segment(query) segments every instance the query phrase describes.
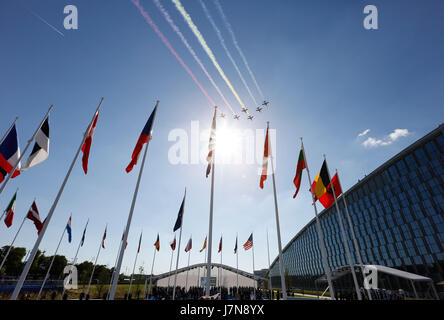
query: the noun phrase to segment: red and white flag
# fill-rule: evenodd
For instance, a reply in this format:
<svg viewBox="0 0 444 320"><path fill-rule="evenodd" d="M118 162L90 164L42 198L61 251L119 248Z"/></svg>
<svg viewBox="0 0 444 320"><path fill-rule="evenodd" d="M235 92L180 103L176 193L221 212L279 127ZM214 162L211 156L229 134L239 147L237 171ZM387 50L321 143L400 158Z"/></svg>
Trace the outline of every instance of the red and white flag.
<svg viewBox="0 0 444 320"><path fill-rule="evenodd" d="M82 166L85 173L86 174L87 174L88 166L88 162L90 150L92 142L92 138L97 122L100 109L98 109L95 114L94 119L89 128L88 129L85 141L81 149L83 153L82 160Z"/></svg>
<svg viewBox="0 0 444 320"><path fill-rule="evenodd" d="M216 115L217 109L215 109L210 133L209 144L209 152L207 156L207 160L208 164L206 172L207 179L211 171L211 167L213 163L214 159L214 153L213 152L215 148L216 132Z"/></svg>
<svg viewBox="0 0 444 320"><path fill-rule="evenodd" d="M27 218L31 220L34 224L38 232L38 236L39 235L43 227L43 223L40 218L38 209L36 204L34 200L27 214Z"/></svg>
<svg viewBox="0 0 444 320"><path fill-rule="evenodd" d="M107 228L105 228L104 234L102 240L102 248L105 248L105 246L104 242L106 238Z"/></svg>
<svg viewBox="0 0 444 320"><path fill-rule="evenodd" d="M220 239L218 252L219 254L222 250L222 235Z"/></svg>
<svg viewBox="0 0 444 320"><path fill-rule="evenodd" d="M264 186L263 184L264 182L267 178L268 160L269 156L269 135L268 126L267 128L264 146L264 155L263 159L262 172L260 180L260 187L262 190Z"/></svg>

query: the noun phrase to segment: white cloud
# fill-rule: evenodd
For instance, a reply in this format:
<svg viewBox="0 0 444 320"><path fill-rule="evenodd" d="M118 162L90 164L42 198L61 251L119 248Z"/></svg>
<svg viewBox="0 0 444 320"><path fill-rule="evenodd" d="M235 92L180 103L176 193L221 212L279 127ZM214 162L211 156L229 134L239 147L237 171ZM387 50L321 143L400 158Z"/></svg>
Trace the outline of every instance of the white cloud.
<svg viewBox="0 0 444 320"><path fill-rule="evenodd" d="M370 137L368 138L362 143L364 147L371 147L386 146L390 145L401 137L406 137L409 133L408 129L396 129L385 138L383 139L377 139Z"/></svg>
<svg viewBox="0 0 444 320"><path fill-rule="evenodd" d="M370 129L367 129L362 132L358 134L358 137L361 137L367 135L370 131Z"/></svg>

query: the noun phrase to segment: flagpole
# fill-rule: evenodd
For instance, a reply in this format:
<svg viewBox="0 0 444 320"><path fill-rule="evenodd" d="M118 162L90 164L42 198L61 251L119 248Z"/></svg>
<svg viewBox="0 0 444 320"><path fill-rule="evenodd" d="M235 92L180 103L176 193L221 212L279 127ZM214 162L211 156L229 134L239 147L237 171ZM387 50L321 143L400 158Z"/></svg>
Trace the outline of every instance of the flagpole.
<svg viewBox="0 0 444 320"><path fill-rule="evenodd" d="M357 280L356 275L350 250L348 243L348 241L344 228L342 220L342 218L337 201L337 200L334 187L334 183L331 182L330 171L329 173L328 165L326 160L326 156L324 153L324 159L326 166L328 175L332 189L332 191L334 198L336 210L340 228L343 238L344 245L346 250L347 256L349 262L350 270L352 274L354 284L356 293L357 294L358 300L362 300L362 297Z"/></svg>
<svg viewBox="0 0 444 320"><path fill-rule="evenodd" d="M210 296L210 286L211 270L212 240L213 218L214 191L214 182L215 164L215 160L216 150L213 146L212 152L211 165L211 184L210 207L209 227L208 240L208 246L207 269L206 296ZM217 107L215 107L215 112L216 114ZM211 138L211 132L210 135Z"/></svg>
<svg viewBox="0 0 444 320"><path fill-rule="evenodd" d="M72 264L75 265L77 259L78 253L82 243L82 239L81 239L78 246L76 253L74 257L73 262ZM85 230L84 228L85 231L89 222L89 217L85 226ZM83 234L82 237L83 239Z"/></svg>
<svg viewBox="0 0 444 320"><path fill-rule="evenodd" d="M238 244L238 232L236 235L236 268L237 284L237 292L239 288L239 276L238 259L238 255L239 251Z"/></svg>
<svg viewBox="0 0 444 320"><path fill-rule="evenodd" d="M220 298L221 300L222 283L221 285L222 275L222 258L223 250L221 250L220 262L219 273L219 284Z"/></svg>
<svg viewBox="0 0 444 320"><path fill-rule="evenodd" d="M82 140L71 164L69 168L62 184L47 216L44 223L40 234L29 257L27 262L14 290L9 300L16 300L20 292L33 261L35 257L40 244L44 236L53 214L57 206L59 200L63 192L72 170L75 164L82 147L85 141L88 130L94 120L95 115L97 111L96 111L93 116L90 124L84 134ZM98 110L103 102L103 98L101 98L99 105L97 109ZM51 106L47 113L51 110L52 106Z"/></svg>
<svg viewBox="0 0 444 320"><path fill-rule="evenodd" d="M1 264L0 265L0 270L1 270L6 261L7 258L17 237L27 217L26 214L23 220L20 225L20 226L13 239L10 245L6 254L3 259Z"/></svg>
<svg viewBox="0 0 444 320"><path fill-rule="evenodd" d="M77 257L78 253L82 243L82 238L80 241L73 260L72 264L74 267L77 259ZM71 269L67 277L67 283L69 283L71 275ZM63 300L63 296L66 290L64 286L62 293L62 298ZM88 217L88 219L84 230L86 230L87 224L88 226L89 219ZM83 239L83 234L82 237Z"/></svg>
<svg viewBox="0 0 444 320"><path fill-rule="evenodd" d="M0 145L2 144L5 139L12 129L16 122L19 118L18 116L17 116L9 128L4 135L0 141Z"/></svg>
<svg viewBox="0 0 444 320"><path fill-rule="evenodd" d="M271 144L268 140L268 145L270 150L269 154L271 161L273 186L274 198L275 209L276 223L278 242L279 256L279 264L281 280L281 284L283 295L283 300L287 300L287 294L285 281L284 274L284 270L282 249L279 218L278 208L276 188L275 179L274 164L271 146ZM269 123L267 120L267 132L269 128Z"/></svg>
<svg viewBox="0 0 444 320"><path fill-rule="evenodd" d="M64 228L58 244L56 248L55 252L52 259L51 258L51 262L49 266L46 274L43 281L38 294L36 298L36 300L39 300L40 296L48 278L49 278L49 274L56 256L60 245L66 230L66 225ZM29 259L28 260L29 262Z"/></svg>
<svg viewBox="0 0 444 320"><path fill-rule="evenodd" d="M118 258L120 254L121 247L119 244L118 254L116 258L116 259L113 272L111 276L111 277L108 290L107 296L107 300L109 300L110 293L111 287L115 274ZM120 241L123 241L123 237L122 240Z"/></svg>
<svg viewBox="0 0 444 320"><path fill-rule="evenodd" d="M20 155L13 168L8 175L6 179L3 183L0 188L0 194L2 193L5 187L12 176L16 170L21 160L32 142L35 138L37 134L50 112L53 107L51 104L45 116L30 139L22 153Z"/></svg>
<svg viewBox="0 0 444 320"><path fill-rule="evenodd" d="M130 278L130 282L127 296L127 300L129 300L129 296L131 292L132 285L134 273L137 260L139 253L138 251L136 254L136 255L133 267L132 273Z"/></svg>
<svg viewBox="0 0 444 320"><path fill-rule="evenodd" d="M254 272L255 267L254 258L254 247L255 247L254 243L254 239L253 237L252 253L253 269L253 281L254 281L253 285L254 291L254 300L256 300L256 282ZM286 292L284 295L284 299L286 299ZM285 292L284 290L283 292Z"/></svg>
<svg viewBox="0 0 444 320"><path fill-rule="evenodd" d="M171 273L172 265L174 250L172 250L171 253L170 266L169 270L168 283L167 290L167 294L169 294L170 283Z"/></svg>
<svg viewBox="0 0 444 320"><path fill-rule="evenodd" d="M326 274L329 289L330 293L332 299L335 300L335 294L333 285L331 277L330 268L327 259L327 254L325 246L321 228L319 219L317 209L314 192L312 189L312 183L309 170L308 164L302 137L301 138L301 147L303 151L304 159L306 166L308 179L309 181L310 189L312 196L312 202L314 209L317 228L320 243L322 259L323 263L324 270Z"/></svg>
<svg viewBox="0 0 444 320"><path fill-rule="evenodd" d="M185 290L187 293L188 278L189 268L190 262L190 258L191 248L188 252L188 266L186 275L186 279Z"/></svg>
<svg viewBox="0 0 444 320"><path fill-rule="evenodd" d="M354 244L357 257L358 257L362 272L363 277L365 278L364 267L361 256L360 251L359 245L356 238L352 221L349 212L347 203L345 198L345 194L343 192L342 197L346 213L348 224L349 224ZM371 299L372 301L371 293L369 289L367 289L367 293L370 301ZM336 168L336 172L339 184L342 186L338 173Z"/></svg>
<svg viewBox="0 0 444 320"><path fill-rule="evenodd" d="M173 300L175 300L175 296L177 280L177 273L179 261L180 251L181 240L183 224L183 217L185 212L185 208L183 208L183 210L181 220L181 225L179 235L179 239L178 246L177 251L178 249L176 256L177 256L176 263L176 267L174 280L173 295ZM183 203L185 207L184 200L185 202L186 192L186 187L185 189L185 193Z"/></svg>
<svg viewBox="0 0 444 320"><path fill-rule="evenodd" d="M270 267L271 269L270 259L269 244L268 231L268 227L267 230L267 245L268 261L269 269L268 267L269 283L270 299L272 299L272 289L271 276L271 272Z"/></svg>
<svg viewBox="0 0 444 320"><path fill-rule="evenodd" d="M99 244L99 248L96 257L89 281L86 293L87 296L89 293L89 291L92 280L97 263L98 259L101 249L102 248L103 238L102 239ZM107 226L107 224L105 229L106 231Z"/></svg>
<svg viewBox="0 0 444 320"><path fill-rule="evenodd" d="M150 278L148 292L148 300L150 295L151 294L152 284L152 278L154 265L155 261L156 253L156 246L154 249L154 253L153 258L151 271L150 276Z"/></svg>
<svg viewBox="0 0 444 320"><path fill-rule="evenodd" d="M136 201L138 193L140 183L143 171L146 158L147 152L151 137L149 137L147 142L145 148L143 159L139 170L139 174L134 192L131 206L127 221L126 230L125 228L124 238L122 243L117 265L116 267L117 275L121 272L120 271L123 259L124 252L124 248L123 248L127 241L128 234L129 232L133 214ZM118 281L118 277L114 277L110 294L110 300L114 300L115 293ZM159 103L157 99L155 108L155 110ZM153 119L154 124L155 114L154 112Z"/></svg>

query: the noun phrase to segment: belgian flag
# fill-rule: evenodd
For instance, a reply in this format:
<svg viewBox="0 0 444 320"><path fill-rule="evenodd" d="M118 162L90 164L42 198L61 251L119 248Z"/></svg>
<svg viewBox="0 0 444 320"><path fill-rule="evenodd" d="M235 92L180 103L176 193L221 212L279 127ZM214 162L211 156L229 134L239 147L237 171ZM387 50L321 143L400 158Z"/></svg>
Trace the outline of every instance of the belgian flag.
<svg viewBox="0 0 444 320"><path fill-rule="evenodd" d="M328 174L326 160L324 160L321 169L319 173L315 179L313 185L313 189L315 194L315 198L317 199L326 198L324 195L328 196L328 200L324 203L322 203L326 209L327 208L329 207L333 204L334 200L334 197L333 197L331 188L329 187L330 183L329 172ZM331 197L329 196L330 194L331 192Z"/></svg>
<svg viewBox="0 0 444 320"><path fill-rule="evenodd" d="M334 202L334 198L332 184L334 188L336 198L342 194L342 190L337 173L333 177L330 181L325 160L318 175L312 184L312 190L314 190L315 196L315 201L319 200L326 209L330 207Z"/></svg>

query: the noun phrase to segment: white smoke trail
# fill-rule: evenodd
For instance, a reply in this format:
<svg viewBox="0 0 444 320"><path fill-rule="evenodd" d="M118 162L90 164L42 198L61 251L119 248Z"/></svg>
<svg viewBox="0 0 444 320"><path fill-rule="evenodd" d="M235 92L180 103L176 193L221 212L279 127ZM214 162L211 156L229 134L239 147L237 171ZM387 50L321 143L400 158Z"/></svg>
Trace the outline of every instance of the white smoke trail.
<svg viewBox="0 0 444 320"><path fill-rule="evenodd" d="M211 76L206 69L201 61L197 56L197 55L188 42L185 37L177 26L173 21L169 14L166 10L162 5L159 0L152 0L159 10L160 10L171 27L176 33L180 38L188 50L195 60L199 65L210 81L213 86L219 94L225 103L232 112L234 114L236 114L230 104L226 99L221 91Z"/></svg>
<svg viewBox="0 0 444 320"><path fill-rule="evenodd" d="M214 2L224 22L226 27L230 33L234 44L240 55L255 85L263 100L264 100L264 96L262 91L258 84L254 75L250 68L246 58L241 49L238 43L232 28L226 16L225 15L221 5L219 1L218 0L214 0Z"/></svg>
<svg viewBox="0 0 444 320"><path fill-rule="evenodd" d="M257 105L256 99L255 99L240 70L229 51L225 43L225 41L220 30L215 23L206 6L202 0L199 0L202 7L207 17L214 29L219 39L222 46L237 72L241 80L248 92L250 96L253 101L255 106Z"/></svg>
<svg viewBox="0 0 444 320"><path fill-rule="evenodd" d="M228 79L220 66L217 61L213 53L207 44L205 40L200 32L183 6L179 0L172 0L175 5L177 9L182 15L185 20L203 48L211 60L221 76L224 80L241 106L243 110L246 110L245 104L242 101L238 94L235 90L231 83Z"/></svg>

